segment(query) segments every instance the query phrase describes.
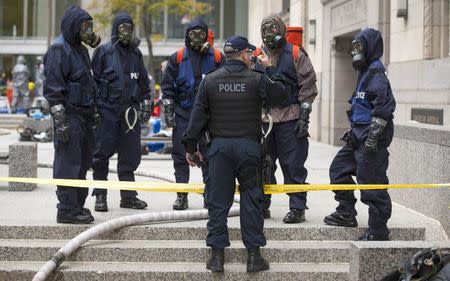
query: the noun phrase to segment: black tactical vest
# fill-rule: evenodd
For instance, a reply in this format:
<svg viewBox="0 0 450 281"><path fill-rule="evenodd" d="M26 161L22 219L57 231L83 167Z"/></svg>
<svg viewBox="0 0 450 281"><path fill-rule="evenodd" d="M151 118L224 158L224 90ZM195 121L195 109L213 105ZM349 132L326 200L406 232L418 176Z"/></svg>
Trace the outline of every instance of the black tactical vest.
<svg viewBox="0 0 450 281"><path fill-rule="evenodd" d="M247 69L239 72L230 72L225 66L207 76L204 81L209 104L209 109L210 117L208 125L209 130L212 137L244 137L259 138L261 134L261 114L262 100L259 91L259 78L261 74L255 72Z"/></svg>

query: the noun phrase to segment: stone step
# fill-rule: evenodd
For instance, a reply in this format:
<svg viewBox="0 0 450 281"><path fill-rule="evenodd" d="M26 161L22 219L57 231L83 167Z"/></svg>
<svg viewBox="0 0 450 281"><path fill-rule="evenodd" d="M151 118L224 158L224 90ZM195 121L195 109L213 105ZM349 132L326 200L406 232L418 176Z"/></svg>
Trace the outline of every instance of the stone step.
<svg viewBox="0 0 450 281"><path fill-rule="evenodd" d="M108 263L96 262L64 262L58 270L50 277L46 280L53 280L76 281L82 280L97 281L111 280L118 281L141 280L193 280L197 281L206 280L257 280L261 281L268 280L280 280L287 281L291 280L314 281L323 281L348 280L349 276L349 263L271 263L268 271L256 273L246 273L246 264L240 263L225 263L225 273L212 273L205 268L205 263L137 263L115 262ZM40 262L2 262L0 265L0 280L29 281L44 263Z"/></svg>
<svg viewBox="0 0 450 281"><path fill-rule="evenodd" d="M174 226L174 224L169 224L163 225L154 224L152 225L145 225L126 227L112 233L99 237L100 240L166 240L169 236L171 240L204 240L208 230L203 226ZM264 230L267 240L299 240L308 241L312 240L319 241L352 241L366 232L366 228L355 228L335 227L323 225L295 226L289 225L285 227L265 227ZM93 226L79 225L30 226L30 225L19 226L9 225L0 225L0 239L48 239L53 240L65 239L70 239ZM425 239L425 227L419 227L410 228L394 227L390 228L390 236L391 240L404 241L416 241ZM230 240L241 240L240 228L236 227L229 227Z"/></svg>
<svg viewBox="0 0 450 281"><path fill-rule="evenodd" d="M114 240L110 241L104 240L94 240L88 242L67 259L72 261L121 262L183 262L187 261L196 262L204 262L209 256L210 251L204 241L186 240L182 241L170 240L148 241ZM267 245L261 251L270 262L283 262L335 263L350 262L350 246L349 242L311 241L268 241ZM0 240L0 261L46 261L63 246L68 242L61 240ZM231 247L226 249L226 261L243 263L247 258L245 247L241 241L231 241Z"/></svg>

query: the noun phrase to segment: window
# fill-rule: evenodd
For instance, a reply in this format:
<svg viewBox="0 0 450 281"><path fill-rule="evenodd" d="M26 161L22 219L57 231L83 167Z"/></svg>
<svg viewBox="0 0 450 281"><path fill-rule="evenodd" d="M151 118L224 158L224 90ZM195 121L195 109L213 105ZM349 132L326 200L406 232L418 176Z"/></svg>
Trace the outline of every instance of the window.
<svg viewBox="0 0 450 281"><path fill-rule="evenodd" d="M24 0L2 0L0 3L0 36L7 36L18 37L23 36L23 31L24 27L23 25L24 17L23 19L24 11Z"/></svg>
<svg viewBox="0 0 450 281"><path fill-rule="evenodd" d="M28 0L27 15L28 13L27 20L27 37L40 37L47 38L49 31L50 18L49 9L51 4L50 0Z"/></svg>

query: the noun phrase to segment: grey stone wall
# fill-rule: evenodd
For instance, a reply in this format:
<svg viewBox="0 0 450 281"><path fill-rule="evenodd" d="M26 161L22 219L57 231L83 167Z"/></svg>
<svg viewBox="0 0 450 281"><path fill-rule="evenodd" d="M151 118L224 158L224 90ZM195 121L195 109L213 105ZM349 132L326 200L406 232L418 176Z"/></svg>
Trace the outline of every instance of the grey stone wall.
<svg viewBox="0 0 450 281"><path fill-rule="evenodd" d="M37 178L37 143L16 143L9 146L9 177L14 177ZM38 185L30 183L25 183L9 182L9 191L31 191Z"/></svg>
<svg viewBox="0 0 450 281"><path fill-rule="evenodd" d="M388 172L389 178L391 183L450 183L450 126L427 125L414 122L405 123L396 124L395 129L394 139L389 150L391 154ZM393 201L439 221L448 235L450 235L450 187L435 189L416 189L394 190L389 191Z"/></svg>

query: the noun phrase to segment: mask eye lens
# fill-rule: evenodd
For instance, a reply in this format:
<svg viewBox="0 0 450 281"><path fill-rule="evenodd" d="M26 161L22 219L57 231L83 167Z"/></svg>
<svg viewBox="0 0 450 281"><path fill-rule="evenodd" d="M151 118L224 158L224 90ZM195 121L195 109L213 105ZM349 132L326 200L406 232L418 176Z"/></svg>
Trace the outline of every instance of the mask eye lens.
<svg viewBox="0 0 450 281"><path fill-rule="evenodd" d="M354 41L353 44L352 49L355 51L359 52L363 52L363 44L359 41Z"/></svg>
<svg viewBox="0 0 450 281"><path fill-rule="evenodd" d="M81 25L81 31L85 32L86 31L90 29L92 30L93 28L93 21L84 21Z"/></svg>

